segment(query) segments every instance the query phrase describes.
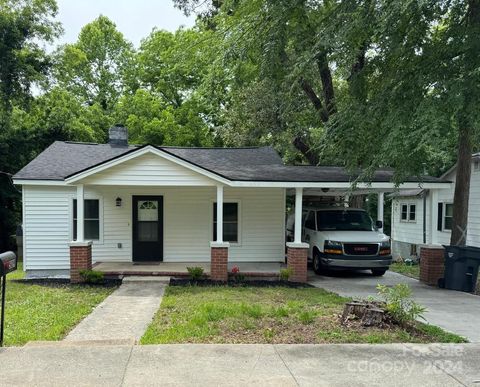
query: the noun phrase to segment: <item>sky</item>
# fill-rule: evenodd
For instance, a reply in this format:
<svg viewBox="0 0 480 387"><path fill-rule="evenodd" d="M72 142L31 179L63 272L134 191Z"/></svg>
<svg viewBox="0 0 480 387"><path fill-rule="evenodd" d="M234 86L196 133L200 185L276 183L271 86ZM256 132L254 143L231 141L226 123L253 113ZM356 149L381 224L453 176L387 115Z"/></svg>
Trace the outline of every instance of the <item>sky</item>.
<svg viewBox="0 0 480 387"><path fill-rule="evenodd" d="M56 19L63 24L64 34L53 45L75 42L82 27L96 18L101 14L107 16L117 25L117 29L123 33L125 37L137 47L142 39L148 35L154 27L174 31L182 25L188 27L193 25L195 20L194 16L187 17L179 10L174 7L172 0L57 0L59 11Z"/></svg>

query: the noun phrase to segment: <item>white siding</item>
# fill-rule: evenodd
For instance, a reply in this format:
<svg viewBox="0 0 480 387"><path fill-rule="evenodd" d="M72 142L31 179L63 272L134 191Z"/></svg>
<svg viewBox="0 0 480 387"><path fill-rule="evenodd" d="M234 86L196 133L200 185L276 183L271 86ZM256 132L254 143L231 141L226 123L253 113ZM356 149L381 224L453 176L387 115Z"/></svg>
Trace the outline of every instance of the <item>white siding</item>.
<svg viewBox="0 0 480 387"><path fill-rule="evenodd" d="M28 270L47 269L69 269L69 250L68 243L70 239L70 209L71 211L69 198L74 192L74 188L64 187L53 187L23 186L24 207L24 246L26 267L24 269Z"/></svg>
<svg viewBox="0 0 480 387"><path fill-rule="evenodd" d="M469 210L467 241L467 245L480 247L480 171L475 171L472 164L472 173L470 187ZM402 198L397 198L393 200L392 217L392 239L394 240L416 244L422 243L422 236L421 231L414 225L407 223L400 223L399 204L404 202L407 203L411 200L416 200L419 206L423 200L420 198L414 199L410 198L406 200ZM431 195L429 195L427 210L427 235L433 232L433 243L446 245L450 243L451 232L448 230L437 231L437 223L434 224L434 230L431 229L430 212L431 205L430 200ZM438 190L438 201L432 206L437 212L438 202L453 203L454 193L455 169L447 176L445 176L445 180L453 182L451 188Z"/></svg>
<svg viewBox="0 0 480 387"><path fill-rule="evenodd" d="M152 154L145 154L104 170L84 179L83 182L87 184L116 185L125 185L128 181L128 185L159 186L187 186L192 185L197 186L214 185L214 181L187 168L165 159L161 156Z"/></svg>
<svg viewBox="0 0 480 387"><path fill-rule="evenodd" d="M407 242L414 244L423 244L423 197L406 197L395 198L392 202L392 220L391 218L392 229L391 236L394 241ZM414 204L416 205L416 222L401 222L401 205L406 203L407 205ZM429 223L429 217L430 213L427 202L427 228Z"/></svg>
<svg viewBox="0 0 480 387"><path fill-rule="evenodd" d="M213 237L213 205L216 194L216 187L113 187L85 186L85 198L100 198L102 205L100 209L103 220L101 240L93 243L93 261L131 261L132 253L132 195L161 195L164 200L164 261L210 261L209 243ZM75 188L24 186L25 198L25 238L27 270L50 269L69 269L69 251L68 244L72 238L72 216ZM285 191L281 188L225 188L225 201L239 201L240 221L240 244L232 244L229 253L229 261L282 261L284 256L284 235ZM118 197L122 198L122 206L117 208L114 201ZM118 243L122 244L120 249Z"/></svg>

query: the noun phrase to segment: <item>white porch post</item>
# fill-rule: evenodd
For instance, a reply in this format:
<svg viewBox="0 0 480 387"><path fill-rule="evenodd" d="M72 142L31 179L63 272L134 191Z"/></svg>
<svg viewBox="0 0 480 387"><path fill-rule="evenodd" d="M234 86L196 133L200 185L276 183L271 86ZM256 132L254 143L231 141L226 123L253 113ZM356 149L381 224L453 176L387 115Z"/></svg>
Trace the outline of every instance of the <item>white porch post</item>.
<svg viewBox="0 0 480 387"><path fill-rule="evenodd" d="M302 212L303 192L303 188L299 187L297 187L295 193L295 215L294 238L294 243L302 243Z"/></svg>
<svg viewBox="0 0 480 387"><path fill-rule="evenodd" d="M77 234L76 241L79 242L84 242L84 186L83 184L79 184L78 186L77 184L76 200L77 210Z"/></svg>
<svg viewBox="0 0 480 387"><path fill-rule="evenodd" d="M383 232L384 212L384 192L378 192L377 203L377 219L378 221L382 221L382 227L379 231Z"/></svg>
<svg viewBox="0 0 480 387"><path fill-rule="evenodd" d="M216 242L219 243L223 243L223 186L218 184L217 189L217 222L216 227L217 235Z"/></svg>
<svg viewBox="0 0 480 387"><path fill-rule="evenodd" d="M434 189L429 189L430 211L430 217L431 221L429 226L430 232L427 231L427 243L433 245L438 243L437 235L438 233L437 229L438 221L438 190Z"/></svg>

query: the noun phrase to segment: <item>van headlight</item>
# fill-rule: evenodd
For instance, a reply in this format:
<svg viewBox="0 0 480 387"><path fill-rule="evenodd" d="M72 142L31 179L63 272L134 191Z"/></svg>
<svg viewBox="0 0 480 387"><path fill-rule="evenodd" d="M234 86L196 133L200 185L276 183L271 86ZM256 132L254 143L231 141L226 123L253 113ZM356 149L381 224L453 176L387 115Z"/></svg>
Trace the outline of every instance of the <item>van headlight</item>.
<svg viewBox="0 0 480 387"><path fill-rule="evenodd" d="M390 241L384 241L380 243L380 247L379 254L382 255L390 255L391 253L391 245Z"/></svg>
<svg viewBox="0 0 480 387"><path fill-rule="evenodd" d="M330 240L326 240L324 244L324 252L328 254L342 254L343 252L343 250L342 243L337 241Z"/></svg>

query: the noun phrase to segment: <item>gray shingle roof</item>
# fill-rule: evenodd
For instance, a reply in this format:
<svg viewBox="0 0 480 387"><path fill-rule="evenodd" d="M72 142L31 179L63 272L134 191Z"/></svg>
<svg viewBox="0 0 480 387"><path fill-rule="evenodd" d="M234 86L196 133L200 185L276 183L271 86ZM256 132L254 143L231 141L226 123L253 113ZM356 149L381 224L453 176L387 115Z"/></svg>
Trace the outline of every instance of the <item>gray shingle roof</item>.
<svg viewBox="0 0 480 387"><path fill-rule="evenodd" d="M323 166L290 166L284 165L280 157L272 147L224 148L194 148L172 147L157 147L159 149L226 178L230 180L245 181L317 182L351 182L356 176L349 175L343 167ZM140 148L137 146L116 146L108 144L95 144L66 142L56 141L15 175L14 179L63 180L67 177ZM372 182L391 182L394 170L384 169L376 172L373 177ZM436 182L442 180L432 177L427 176L420 178L409 178L408 182Z"/></svg>

